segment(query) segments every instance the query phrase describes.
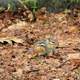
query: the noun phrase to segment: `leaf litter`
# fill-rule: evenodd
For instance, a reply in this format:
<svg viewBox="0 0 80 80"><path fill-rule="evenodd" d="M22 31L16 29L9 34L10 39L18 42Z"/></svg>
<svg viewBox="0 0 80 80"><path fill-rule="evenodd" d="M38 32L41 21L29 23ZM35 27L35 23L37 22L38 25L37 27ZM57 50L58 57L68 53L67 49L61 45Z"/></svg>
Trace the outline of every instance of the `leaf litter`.
<svg viewBox="0 0 80 80"><path fill-rule="evenodd" d="M0 38L0 44L3 44L2 46L0 45L0 80L9 80L13 79L18 80L79 80L80 78L80 73L79 69L80 65L80 49L79 51L80 43L80 27L79 29L80 23L80 11L79 9L77 14L76 12L77 17L71 12L67 13L62 12L58 13L52 13L48 14L48 12L47 12L43 14L40 13L41 10L36 13L36 18L37 18L35 22L34 22L25 21L30 19L27 19L24 21L19 18L21 16L18 14L16 14L17 17L14 16L10 13L4 13L1 15L0 16ZM49 35L54 39L49 40L49 39L45 37L47 36ZM43 54L47 52L48 54L44 56L42 55L41 57L41 54ZM6 45L4 44L2 43L6 42L11 45ZM10 24L9 24L6 22L10 20ZM3 20L3 15L6 16ZM56 45L54 46L53 47L53 42ZM12 42L15 42L15 44L12 44ZM23 11L22 13L24 13ZM57 44L58 42L58 46ZM9 15L10 14L12 15Z"/></svg>

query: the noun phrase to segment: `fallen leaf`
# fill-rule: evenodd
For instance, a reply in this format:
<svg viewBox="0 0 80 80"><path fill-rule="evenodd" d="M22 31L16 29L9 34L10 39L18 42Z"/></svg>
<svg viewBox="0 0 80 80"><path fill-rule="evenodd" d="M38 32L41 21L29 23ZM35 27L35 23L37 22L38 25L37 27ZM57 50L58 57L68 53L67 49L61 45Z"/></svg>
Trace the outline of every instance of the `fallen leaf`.
<svg viewBox="0 0 80 80"><path fill-rule="evenodd" d="M0 42L2 43L6 42L10 44L11 46L13 40L15 43L23 43L23 40L15 37L7 37L5 38L0 38Z"/></svg>

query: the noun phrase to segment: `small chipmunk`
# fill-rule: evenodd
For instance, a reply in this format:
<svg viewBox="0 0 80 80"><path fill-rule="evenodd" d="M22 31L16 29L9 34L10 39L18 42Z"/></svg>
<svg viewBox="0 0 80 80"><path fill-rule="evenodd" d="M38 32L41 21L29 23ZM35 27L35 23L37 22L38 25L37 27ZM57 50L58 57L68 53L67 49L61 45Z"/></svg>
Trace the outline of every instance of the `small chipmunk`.
<svg viewBox="0 0 80 80"><path fill-rule="evenodd" d="M38 57L40 55L47 56L50 52L51 54L55 53L56 49L57 46L58 48L58 42L51 38L45 38L45 39L37 41L34 45L34 50L38 53Z"/></svg>

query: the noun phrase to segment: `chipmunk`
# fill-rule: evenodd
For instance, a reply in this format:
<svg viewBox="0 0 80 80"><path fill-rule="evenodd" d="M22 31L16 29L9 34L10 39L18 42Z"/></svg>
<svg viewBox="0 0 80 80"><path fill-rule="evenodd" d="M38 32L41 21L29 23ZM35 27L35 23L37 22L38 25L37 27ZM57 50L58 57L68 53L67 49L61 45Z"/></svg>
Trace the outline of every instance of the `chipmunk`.
<svg viewBox="0 0 80 80"><path fill-rule="evenodd" d="M34 49L38 54L36 55L41 56L48 56L49 52L50 53L52 54L56 52L56 48L58 47L58 42L51 38L46 38L41 40L40 40L35 43L34 45Z"/></svg>

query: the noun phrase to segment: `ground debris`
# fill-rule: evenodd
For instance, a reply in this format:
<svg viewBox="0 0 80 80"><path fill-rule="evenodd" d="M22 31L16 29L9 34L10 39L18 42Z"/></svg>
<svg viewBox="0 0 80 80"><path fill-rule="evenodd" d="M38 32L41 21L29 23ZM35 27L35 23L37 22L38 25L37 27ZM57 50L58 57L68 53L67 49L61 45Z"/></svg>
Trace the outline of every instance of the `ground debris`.
<svg viewBox="0 0 80 80"><path fill-rule="evenodd" d="M6 42L11 45L12 45L14 41L16 43L21 43L22 45L23 41L24 40L14 37L7 37L5 38L0 38L0 43L4 44L4 42Z"/></svg>
<svg viewBox="0 0 80 80"><path fill-rule="evenodd" d="M14 15L11 13L5 12L0 14L0 80L41 80L80 80L79 75L80 75L78 72L80 71L75 72L80 66L80 27L79 29L80 21L80 16L79 14L80 12L73 14L71 12L67 13L59 12L61 13L48 13L43 10L45 9L41 9L41 10L36 13L35 12L36 20L33 22L29 22L28 18L27 18L28 16L32 21L33 15L31 14L30 18L29 15L32 12L28 11L21 11ZM47 52L48 54L49 52L48 56L40 56L42 53L42 55ZM11 45L3 45L6 42ZM36 57L33 57L37 55L40 55ZM74 15L76 14L77 16ZM12 44L15 43L14 45ZM28 23L27 21L28 19ZM2 47L1 45L2 44Z"/></svg>

